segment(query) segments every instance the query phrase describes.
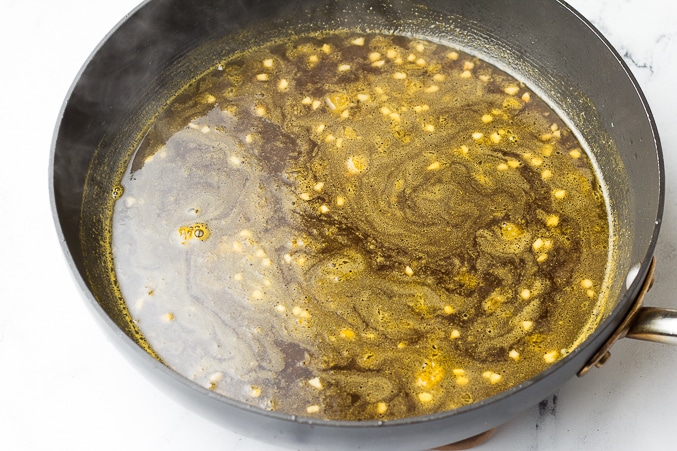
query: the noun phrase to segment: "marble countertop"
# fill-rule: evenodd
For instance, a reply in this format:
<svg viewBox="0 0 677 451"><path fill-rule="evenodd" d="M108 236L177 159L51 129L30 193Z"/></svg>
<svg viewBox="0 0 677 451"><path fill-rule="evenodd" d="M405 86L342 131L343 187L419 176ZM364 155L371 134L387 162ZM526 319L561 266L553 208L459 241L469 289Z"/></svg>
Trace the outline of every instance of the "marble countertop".
<svg viewBox="0 0 677 451"><path fill-rule="evenodd" d="M136 5L137 0L91 2L80 0L3 0L0 18L0 84L3 88L0 112L0 127L3 131L3 160L0 166L0 405L0 450L55 450L156 450L213 449L274 451L280 449L224 430L180 406L145 379L121 356L99 328L74 285L56 237L48 200L47 169L53 128L66 92L89 53L111 28ZM526 450L675 449L673 408L677 403L677 347L625 340L614 346L612 359L602 368L567 383L557 393L500 428L489 442L477 449L484 451L511 449ZM615 46L637 78L653 110L664 149L667 187L664 220L657 251L657 280L645 303L677 309L677 133L675 107L677 103L677 20L668 0L573 0L569 3L589 19Z"/></svg>

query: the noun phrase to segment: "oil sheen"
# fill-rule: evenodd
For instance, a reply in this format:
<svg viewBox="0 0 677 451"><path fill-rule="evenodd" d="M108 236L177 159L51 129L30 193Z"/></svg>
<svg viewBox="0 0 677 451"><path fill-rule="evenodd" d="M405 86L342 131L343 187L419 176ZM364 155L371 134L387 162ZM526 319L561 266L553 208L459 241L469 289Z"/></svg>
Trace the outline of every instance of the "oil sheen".
<svg viewBox="0 0 677 451"><path fill-rule="evenodd" d="M195 382L232 399L287 414L342 420L392 419L450 410L495 395L536 375L569 353L597 321L604 297L610 243L607 206L589 158L565 123L524 84L480 59L442 45L412 38L374 34L337 33L293 38L231 57L186 87L151 125L119 185L113 216L113 252L117 280L130 312L148 343L166 365Z"/></svg>

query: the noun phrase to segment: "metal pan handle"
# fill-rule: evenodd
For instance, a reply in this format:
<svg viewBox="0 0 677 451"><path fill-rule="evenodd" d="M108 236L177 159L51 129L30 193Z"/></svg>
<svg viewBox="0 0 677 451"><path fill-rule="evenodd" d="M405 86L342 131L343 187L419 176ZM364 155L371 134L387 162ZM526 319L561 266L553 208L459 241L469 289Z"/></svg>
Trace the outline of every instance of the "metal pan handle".
<svg viewBox="0 0 677 451"><path fill-rule="evenodd" d="M653 307L641 307L637 313L625 336L625 337L635 339L677 345L677 310L657 308Z"/></svg>

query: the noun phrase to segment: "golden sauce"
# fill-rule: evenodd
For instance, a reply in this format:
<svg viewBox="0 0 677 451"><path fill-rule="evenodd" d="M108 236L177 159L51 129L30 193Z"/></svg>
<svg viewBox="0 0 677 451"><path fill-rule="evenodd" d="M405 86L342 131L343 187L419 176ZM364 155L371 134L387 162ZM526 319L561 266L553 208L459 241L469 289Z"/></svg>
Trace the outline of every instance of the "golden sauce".
<svg viewBox="0 0 677 451"><path fill-rule="evenodd" d="M567 354L586 336L601 308L609 249L609 226L605 202L588 157L563 121L523 84L483 61L439 44L403 37L372 34L329 34L273 44L231 58L186 88L155 122L121 182L113 218L113 248L117 277L131 314L155 352L171 368L202 385L239 401L288 414L347 420L391 419L449 410L492 396L532 377Z"/></svg>

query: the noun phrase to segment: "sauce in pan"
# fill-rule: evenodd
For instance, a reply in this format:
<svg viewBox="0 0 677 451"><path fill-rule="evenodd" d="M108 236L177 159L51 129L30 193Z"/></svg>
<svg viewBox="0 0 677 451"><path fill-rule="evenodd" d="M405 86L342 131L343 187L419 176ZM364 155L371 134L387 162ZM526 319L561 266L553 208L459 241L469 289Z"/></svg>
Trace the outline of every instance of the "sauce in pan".
<svg viewBox="0 0 677 451"><path fill-rule="evenodd" d="M184 89L154 123L121 182L113 217L113 252L120 289L145 339L165 364L191 380L236 400L288 414L344 420L391 419L449 410L492 396L537 374L570 352L596 326L604 297L610 237L606 203L591 163L578 141L557 114L523 84L484 61L445 46L411 38L373 34L334 34L298 38L252 50L229 59Z"/></svg>

